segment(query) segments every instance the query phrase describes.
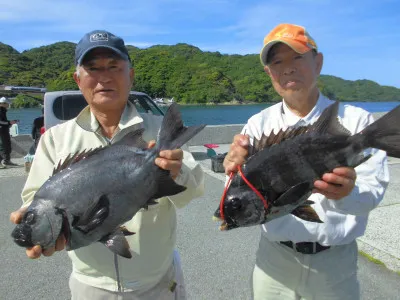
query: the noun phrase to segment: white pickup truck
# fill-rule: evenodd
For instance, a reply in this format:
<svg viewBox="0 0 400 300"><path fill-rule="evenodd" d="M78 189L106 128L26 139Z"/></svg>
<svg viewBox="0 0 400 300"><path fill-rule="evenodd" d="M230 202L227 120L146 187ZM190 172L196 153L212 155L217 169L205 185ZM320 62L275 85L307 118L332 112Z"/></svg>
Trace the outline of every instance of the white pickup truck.
<svg viewBox="0 0 400 300"><path fill-rule="evenodd" d="M44 127L46 129L69 120L75 118L79 113L87 104L85 99L80 91L57 91L55 92L47 92L44 96ZM150 113L156 115L163 115L163 112L146 93L131 91L130 94L129 99L136 107L139 113Z"/></svg>
<svg viewBox="0 0 400 300"><path fill-rule="evenodd" d="M51 127L69 120L75 118L84 107L88 105L80 91L56 91L54 92L46 92L44 96L44 128L40 129L42 133ZM144 113L156 115L164 115L163 112L147 94L135 91L131 91L128 100L134 104L139 113L144 114ZM25 161L25 170L29 172L31 163L34 157L34 154L28 154L24 157ZM16 134L14 135L18 135L18 126L14 130Z"/></svg>

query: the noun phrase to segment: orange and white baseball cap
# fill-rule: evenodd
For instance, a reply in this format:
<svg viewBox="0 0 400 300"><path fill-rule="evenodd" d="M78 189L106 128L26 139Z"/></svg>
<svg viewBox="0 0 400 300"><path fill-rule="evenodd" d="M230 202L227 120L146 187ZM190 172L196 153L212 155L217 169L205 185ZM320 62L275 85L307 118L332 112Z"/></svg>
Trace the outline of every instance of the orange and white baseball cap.
<svg viewBox="0 0 400 300"><path fill-rule="evenodd" d="M304 27L292 24L278 24L269 34L265 36L264 41L264 45L261 51L260 56L261 62L264 66L267 65L267 59L268 53L272 46L280 42L284 43L290 47L298 53L303 54L311 50L312 49L317 50L317 46L314 40L308 33Z"/></svg>

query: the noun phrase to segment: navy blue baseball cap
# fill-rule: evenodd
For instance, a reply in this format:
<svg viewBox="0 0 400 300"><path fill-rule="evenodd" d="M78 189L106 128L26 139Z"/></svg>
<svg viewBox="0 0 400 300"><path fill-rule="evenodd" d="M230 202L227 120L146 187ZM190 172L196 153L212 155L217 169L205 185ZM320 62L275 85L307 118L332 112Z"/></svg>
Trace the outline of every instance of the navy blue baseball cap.
<svg viewBox="0 0 400 300"><path fill-rule="evenodd" d="M122 38L118 37L111 33L104 30L94 30L84 35L77 45L75 51L75 65L81 65L84 57L88 52L96 48L108 48L112 50L118 54L123 60L130 60L129 54Z"/></svg>

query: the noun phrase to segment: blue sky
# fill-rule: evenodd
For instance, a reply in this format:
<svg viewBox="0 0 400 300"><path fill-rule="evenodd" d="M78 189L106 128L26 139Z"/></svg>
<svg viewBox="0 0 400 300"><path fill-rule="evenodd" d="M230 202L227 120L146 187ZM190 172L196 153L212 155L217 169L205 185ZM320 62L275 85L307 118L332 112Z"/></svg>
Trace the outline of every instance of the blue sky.
<svg viewBox="0 0 400 300"><path fill-rule="evenodd" d="M0 41L11 46L20 51L60 41L77 42L83 34L94 29L106 29L124 38L127 44L142 48L158 44L171 45L182 42L196 46L205 51L218 51L224 54L252 54L259 53L265 35L275 26L280 23L293 23L305 26L316 41L320 50L324 55L324 65L322 73L341 77L348 80L367 79L375 81L382 85L388 85L400 88L400 25L400 1L396 0L294 0L290 1L224 0L118 0L111 1L73 0L64 1L49 0L0 0Z"/></svg>

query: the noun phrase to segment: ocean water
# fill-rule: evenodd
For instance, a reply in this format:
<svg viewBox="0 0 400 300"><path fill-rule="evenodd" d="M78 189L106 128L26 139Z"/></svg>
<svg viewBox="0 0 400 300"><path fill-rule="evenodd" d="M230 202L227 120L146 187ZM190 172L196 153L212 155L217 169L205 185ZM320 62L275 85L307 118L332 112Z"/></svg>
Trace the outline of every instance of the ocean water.
<svg viewBox="0 0 400 300"><path fill-rule="evenodd" d="M272 104L258 104L256 105L234 105L212 106L202 106L198 105L190 106L180 106L183 119L186 125L194 125L203 124L212 125L235 124L244 124L253 115ZM42 114L40 108L30 108L28 109L10 109L7 115L9 120L16 119L20 120L19 127L20 134L30 134L32 126L33 120ZM361 107L372 113L377 112L387 112L400 104L400 100L399 102L351 102L350 104ZM162 109L166 109L164 106Z"/></svg>

